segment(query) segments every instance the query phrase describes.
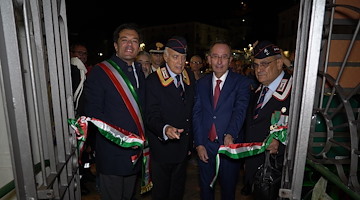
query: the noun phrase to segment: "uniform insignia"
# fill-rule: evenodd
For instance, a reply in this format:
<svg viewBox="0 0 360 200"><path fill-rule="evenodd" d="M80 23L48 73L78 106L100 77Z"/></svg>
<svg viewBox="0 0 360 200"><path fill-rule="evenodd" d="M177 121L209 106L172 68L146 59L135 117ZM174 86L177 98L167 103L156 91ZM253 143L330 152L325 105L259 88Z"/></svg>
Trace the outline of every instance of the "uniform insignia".
<svg viewBox="0 0 360 200"><path fill-rule="evenodd" d="M288 81L288 79L282 79L277 89L276 90L276 91L281 92L283 92Z"/></svg>
<svg viewBox="0 0 360 200"><path fill-rule="evenodd" d="M280 101L283 101L290 95L292 86L292 77L289 78L291 79L282 79L282 80L279 85L275 92L273 93L273 97Z"/></svg>
<svg viewBox="0 0 360 200"><path fill-rule="evenodd" d="M156 45L156 50L161 50L164 46L162 43L158 42L156 42L155 47Z"/></svg>
<svg viewBox="0 0 360 200"><path fill-rule="evenodd" d="M185 84L190 85L190 81L187 71L184 69L182 73L183 81Z"/></svg>
<svg viewBox="0 0 360 200"><path fill-rule="evenodd" d="M162 76L163 74L164 79L168 79L169 77L169 75L166 69L167 68L160 68L161 70Z"/></svg>
<svg viewBox="0 0 360 200"><path fill-rule="evenodd" d="M165 87L172 83L174 80L169 74L166 68L167 67L161 67L156 70L157 76L158 74L159 79L163 86L165 86ZM182 73L183 81L184 84L190 85L190 80L187 71L184 69Z"/></svg>

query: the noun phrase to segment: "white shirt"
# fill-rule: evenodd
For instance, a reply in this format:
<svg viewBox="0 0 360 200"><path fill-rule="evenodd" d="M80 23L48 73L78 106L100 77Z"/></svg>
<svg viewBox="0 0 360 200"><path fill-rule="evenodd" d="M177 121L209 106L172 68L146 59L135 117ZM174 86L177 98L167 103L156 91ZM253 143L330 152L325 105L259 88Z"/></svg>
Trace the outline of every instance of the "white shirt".
<svg viewBox="0 0 360 200"><path fill-rule="evenodd" d="M228 74L228 70L219 78L217 78L213 72L212 85L213 89L213 93L214 95L214 91L217 83L217 80L221 80L220 86L220 90L222 90L222 88L226 79L226 78Z"/></svg>
<svg viewBox="0 0 360 200"><path fill-rule="evenodd" d="M280 83L283 78L284 74L285 74L283 70L278 77L271 83L267 86L269 89L265 96L264 101L261 108L264 107L265 104L269 101L273 94L276 90Z"/></svg>

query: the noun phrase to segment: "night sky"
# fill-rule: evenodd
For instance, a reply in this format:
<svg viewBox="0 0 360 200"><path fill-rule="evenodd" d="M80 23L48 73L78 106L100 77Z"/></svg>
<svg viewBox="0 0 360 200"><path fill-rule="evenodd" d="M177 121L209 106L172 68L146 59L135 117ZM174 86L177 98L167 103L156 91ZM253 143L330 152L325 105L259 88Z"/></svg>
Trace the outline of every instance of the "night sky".
<svg viewBox="0 0 360 200"><path fill-rule="evenodd" d="M241 1L234 0L208 1L199 1L195 0L189 1L169 1L160 5L160 1L115 0L66 0L68 26L69 32L69 40L81 40L86 44L90 43L96 46L95 43L100 42L104 39L111 40L114 29L119 25L126 22L134 22L143 27L155 25L169 24L193 21L215 25L214 21L221 19L225 19L237 17L244 17L252 19L253 33L250 33L253 38L262 38L271 39L276 37L277 33L277 16L278 12L300 1L298 0L243 0L247 4L250 12L246 12L241 9Z"/></svg>

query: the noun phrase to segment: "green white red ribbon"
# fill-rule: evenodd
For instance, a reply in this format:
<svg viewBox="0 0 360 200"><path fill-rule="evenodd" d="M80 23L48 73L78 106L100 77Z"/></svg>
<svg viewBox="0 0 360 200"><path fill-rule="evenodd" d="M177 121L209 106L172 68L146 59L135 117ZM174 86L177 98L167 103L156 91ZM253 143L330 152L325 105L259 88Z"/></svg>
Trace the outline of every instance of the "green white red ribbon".
<svg viewBox="0 0 360 200"><path fill-rule="evenodd" d="M143 158L142 173L142 178L140 194L146 193L152 189L153 185L150 174L150 153L149 148L146 142L145 147L143 150L143 154L144 160Z"/></svg>
<svg viewBox="0 0 360 200"><path fill-rule="evenodd" d="M231 144L227 146L221 145L218 151L216 158L216 170L215 175L209 187L213 187L217 178L220 164L220 154L223 154L233 159L238 159L259 154L265 151L271 143L274 138L286 146L287 141L286 140L288 124L287 126L288 116L281 115L280 111L275 111L272 115L271 121L272 125L270 127L270 133L264 142L244 143Z"/></svg>
<svg viewBox="0 0 360 200"><path fill-rule="evenodd" d="M101 134L108 139L118 145L125 148L137 146L143 149L144 141L139 136L121 128L108 124L107 123L97 119L83 116L82 116L77 119L68 119L68 122L75 131L77 136L79 155L81 155L83 150L84 144L87 138L88 134L87 132L88 128L88 122L93 123L98 129ZM133 158L132 161L135 165L137 158Z"/></svg>
<svg viewBox="0 0 360 200"><path fill-rule="evenodd" d="M142 170L143 174L142 175L141 194L142 194L151 190L153 185L150 176L150 163L149 165L150 160L149 156L150 156L149 148L146 141L137 135L123 129L94 118L82 116L77 119L68 119L68 122L75 131L77 138L79 155L79 159L81 162L81 156L84 149L84 144L86 140L88 135L87 131L89 122L93 123L98 129L101 134L108 139L116 144L121 147L127 148L137 146L142 149L143 160ZM135 155L131 158L134 165L138 161L139 155Z"/></svg>

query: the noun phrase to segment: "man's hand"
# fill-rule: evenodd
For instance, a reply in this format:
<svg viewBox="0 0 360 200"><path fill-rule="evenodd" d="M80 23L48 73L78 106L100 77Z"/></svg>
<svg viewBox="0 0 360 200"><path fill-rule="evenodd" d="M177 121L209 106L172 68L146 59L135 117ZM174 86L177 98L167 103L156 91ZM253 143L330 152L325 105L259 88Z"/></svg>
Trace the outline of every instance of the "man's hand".
<svg viewBox="0 0 360 200"><path fill-rule="evenodd" d="M227 134L226 134L224 138L224 145L227 146L231 144L234 144L233 141L234 140L232 136L233 135Z"/></svg>
<svg viewBox="0 0 360 200"><path fill-rule="evenodd" d="M278 152L279 145L279 141L275 139L274 138L268 147L267 150L271 151L270 152L270 154L277 154Z"/></svg>
<svg viewBox="0 0 360 200"><path fill-rule="evenodd" d="M166 127L165 133L168 138L171 139L180 139L180 134L185 130L183 129L178 129L174 127L170 126Z"/></svg>
<svg viewBox="0 0 360 200"><path fill-rule="evenodd" d="M208 163L208 159L209 159L208 157L206 148L202 145L200 145L196 147L197 153L199 157L199 159L206 163Z"/></svg>

